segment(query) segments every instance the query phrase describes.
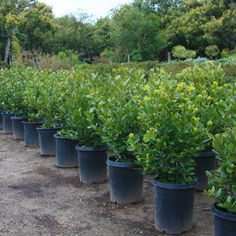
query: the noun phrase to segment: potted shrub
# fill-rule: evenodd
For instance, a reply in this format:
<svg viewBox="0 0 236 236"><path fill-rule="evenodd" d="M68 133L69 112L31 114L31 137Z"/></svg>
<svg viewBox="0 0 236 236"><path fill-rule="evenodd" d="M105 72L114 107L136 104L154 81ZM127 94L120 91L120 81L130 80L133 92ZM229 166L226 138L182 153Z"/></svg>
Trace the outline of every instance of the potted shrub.
<svg viewBox="0 0 236 236"><path fill-rule="evenodd" d="M2 113L3 109L2 108L2 97L1 97L3 89L2 90L3 86L2 88L2 83L5 77L4 74L4 70L2 70L4 69L0 70L0 130L3 130L3 126Z"/></svg>
<svg viewBox="0 0 236 236"><path fill-rule="evenodd" d="M0 89L0 94L1 106L2 110L1 113L2 119L3 133L8 134L12 134L12 125L11 118L12 114L11 107L11 101L10 101L12 94L12 81L10 76L8 76L9 72L6 70L1 70L1 74Z"/></svg>
<svg viewBox="0 0 236 236"><path fill-rule="evenodd" d="M11 117L12 125L13 136L15 139L22 140L24 139L24 128L22 122L27 120L27 111L26 107L23 103L23 97L28 78L30 74L30 70L26 69L22 69L15 67L17 68L12 68L8 71L8 75L7 75L10 80L10 82L12 85L12 91L10 99L10 109L14 115L14 116Z"/></svg>
<svg viewBox="0 0 236 236"><path fill-rule="evenodd" d="M198 114L197 114L205 128L205 133L202 138L202 142L204 142L204 146L202 150L195 156L196 164L196 174L198 178L199 182L198 189L207 189L208 186L207 181L206 171L215 169L217 165L215 154L212 150L212 140L210 139L208 134L215 134L224 132L224 131L228 124L228 120L230 120L230 99L233 95L232 85L228 83L227 79L221 66L210 63L206 63L206 64L186 69L178 75L178 79L187 83L194 83L196 88L196 96L193 97L194 102L197 106Z"/></svg>
<svg viewBox="0 0 236 236"><path fill-rule="evenodd" d="M24 138L25 146L30 147L37 147L39 146L39 142L38 135L36 128L42 125L42 119L43 118L39 117L39 112L36 105L40 96L41 96L41 88L44 78L43 73L37 70L33 69L32 70L32 74L30 75L26 85L23 97L23 104L26 106L27 110L27 121L23 121L24 131Z"/></svg>
<svg viewBox="0 0 236 236"><path fill-rule="evenodd" d="M3 116L3 127L5 133L12 133L13 131L13 136L17 139L22 139L23 129L23 125L21 124L22 118L25 114L25 108L22 103L23 93L25 86L27 78L24 77L28 74L28 70L23 70L17 67L13 67L11 70L1 70L0 77L1 79L0 84L0 100ZM14 119L11 120L11 115L14 114Z"/></svg>
<svg viewBox="0 0 236 236"><path fill-rule="evenodd" d="M142 78L138 74L131 77L126 68L123 72L121 71L120 76L107 76L106 80L103 83L103 87L97 90L97 94L93 95L95 99L95 104L96 114L99 120L94 128L101 137L103 141L107 146L111 154L109 159L107 161L109 177L110 198L112 202L115 202L121 204L127 204L136 202L140 202L143 198L143 175L141 167L137 165L135 155L132 151L128 150L127 141L129 133L134 132L138 132L139 128L137 121L138 108L134 97L139 93L139 89L143 84Z"/></svg>
<svg viewBox="0 0 236 236"><path fill-rule="evenodd" d="M144 88L146 94L143 99L140 99L140 110L138 115L138 119L140 124L140 132L129 134L129 150L136 152L138 163L143 166L145 172L154 175L153 183L155 195L155 226L158 231L170 234L179 234L183 232L191 230L193 223L194 190L198 183L194 171L195 164L193 156L197 152L203 148L198 145L204 131L197 113L197 108L191 99L195 92L195 88L193 84L188 84L183 82L179 83L169 78L169 75L161 74L160 77L149 78L149 82Z"/></svg>
<svg viewBox="0 0 236 236"><path fill-rule="evenodd" d="M71 109L72 107L73 101L75 94L72 90L76 90L77 85L72 73L69 75L64 76L64 81L61 85L63 92L63 96L60 98L66 98L62 100L62 105L58 107L58 112L62 125L62 129L55 134L54 136L56 143L56 166L62 168L71 168L78 167L78 161L76 149L76 145L79 143L78 139L77 126L76 126L79 121L76 116L76 113Z"/></svg>
<svg viewBox="0 0 236 236"><path fill-rule="evenodd" d="M94 86L100 87L101 82L100 77L91 74L89 77L80 74L76 74L76 80L77 84L74 98L70 103L75 116L77 136L80 144L76 148L78 153L79 171L80 181L87 184L94 183L99 183L103 182L107 180L107 168L106 164L107 158L107 148L104 146L101 138L92 127L94 125L98 124L99 120L97 116L95 108L93 106L93 95L90 94L95 90Z"/></svg>
<svg viewBox="0 0 236 236"><path fill-rule="evenodd" d="M43 124L39 127L37 127L37 130L39 137L40 156L52 156L56 155L56 145L54 135L61 129L62 123L60 115L60 111L59 107L64 105L66 98L66 92L67 90L66 85L66 81L65 77L66 77L68 73L63 71L59 71L55 73L48 71L44 71L44 80L41 86L41 94L38 98L36 106L38 111L39 117L43 117Z"/></svg>
<svg viewBox="0 0 236 236"><path fill-rule="evenodd" d="M208 172L209 184L210 188L207 193L215 202L212 209L215 220L215 235L227 235L231 236L235 235L236 229L236 183L235 179L236 173L236 148L235 150L236 142L236 128L234 127L229 129L224 133L216 135L213 139L213 147L217 154L219 166L215 171Z"/></svg>

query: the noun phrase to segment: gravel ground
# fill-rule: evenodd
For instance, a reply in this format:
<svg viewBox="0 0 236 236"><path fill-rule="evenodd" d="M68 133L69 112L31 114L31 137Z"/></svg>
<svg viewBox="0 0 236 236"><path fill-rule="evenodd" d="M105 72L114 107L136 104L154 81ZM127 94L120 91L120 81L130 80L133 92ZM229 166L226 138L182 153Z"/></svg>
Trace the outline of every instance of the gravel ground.
<svg viewBox="0 0 236 236"><path fill-rule="evenodd" d="M123 206L111 203L109 199L108 183L97 185L85 185L79 182L78 169L59 169L54 166L54 158L50 158L40 157L38 149L25 148L23 142L14 140L12 136L0 133L0 236L25 236L52 235L73 236L77 235L86 236L123 236L144 235L148 236L163 235L158 233L154 228L153 207L153 192L149 177L145 178L144 200L142 203ZM183 235L191 236L213 236L213 221L210 209L212 203L201 193L196 193L196 198L194 218L194 226L192 231Z"/></svg>

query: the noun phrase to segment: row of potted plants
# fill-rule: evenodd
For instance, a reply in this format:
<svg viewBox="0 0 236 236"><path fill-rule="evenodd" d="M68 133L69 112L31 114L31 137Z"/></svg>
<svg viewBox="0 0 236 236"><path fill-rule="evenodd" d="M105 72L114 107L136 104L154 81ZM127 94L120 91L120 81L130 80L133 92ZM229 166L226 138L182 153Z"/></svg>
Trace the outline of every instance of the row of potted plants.
<svg viewBox="0 0 236 236"><path fill-rule="evenodd" d="M53 155L56 151L56 166L61 167L73 167L79 165L81 181L85 183L103 182L107 179L106 162L108 167L111 201L123 204L142 201L143 195L143 173L151 174L155 177L153 181L155 196L155 226L157 230L171 234L177 234L192 229L194 190L197 185L196 171L200 180L202 189L207 188L205 170L216 169L215 153L212 153L212 137L218 133L223 133L232 123L234 116L234 85L227 80L221 67L209 64L205 65L187 69L177 75L168 74L162 71L151 71L147 74L140 70L129 70L125 68L115 69L109 73L86 73L79 71L61 71L55 72L16 68L9 71L1 71L0 101L4 110L16 114L17 109L22 110L22 116L27 118L28 122L24 123L24 136L26 145L37 145L37 133L35 127L41 125L38 129L40 146L42 155ZM35 135L31 135L31 142L27 134L27 123L32 124ZM11 93L14 93L19 103L12 103ZM203 167L199 158L205 160L209 166ZM108 149L110 158L106 159ZM79 154L77 160L75 148ZM3 127L5 123L3 114ZM213 196L214 188L210 195Z"/></svg>

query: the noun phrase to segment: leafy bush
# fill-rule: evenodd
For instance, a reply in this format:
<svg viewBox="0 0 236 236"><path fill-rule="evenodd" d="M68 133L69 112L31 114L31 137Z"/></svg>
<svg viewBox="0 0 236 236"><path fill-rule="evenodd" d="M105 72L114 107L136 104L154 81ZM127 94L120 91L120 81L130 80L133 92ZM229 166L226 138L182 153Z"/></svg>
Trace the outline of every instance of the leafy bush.
<svg viewBox="0 0 236 236"><path fill-rule="evenodd" d="M29 121L30 122L34 122L38 121L42 119L43 118L39 116L39 108L38 104L40 100L40 97L43 97L42 89L42 85L45 81L44 73L40 73L40 71L38 70L32 70L30 74L28 74L28 79L27 84L24 91L23 98L23 105L26 106L27 110L27 117Z"/></svg>
<svg viewBox="0 0 236 236"><path fill-rule="evenodd" d="M141 54L141 50L137 49L138 50L133 50L131 54L131 60L136 62L144 60L143 59Z"/></svg>
<svg viewBox="0 0 236 236"><path fill-rule="evenodd" d="M219 167L216 171L208 172L210 190L208 190L207 195L213 199L216 203L218 207L226 211L236 214L236 155L236 148L235 150L236 142L236 127L232 128L233 129L228 129L225 133L217 135L213 138L213 146L216 151Z"/></svg>
<svg viewBox="0 0 236 236"><path fill-rule="evenodd" d="M236 61L235 63L231 63L230 62L226 63L223 65L223 66L226 76L230 77L233 81L236 77Z"/></svg>
<svg viewBox="0 0 236 236"><path fill-rule="evenodd" d="M115 51L110 49L105 49L101 54L101 56L110 62L110 63L115 61Z"/></svg>
<svg viewBox="0 0 236 236"><path fill-rule="evenodd" d="M128 136L132 132L138 132L140 128L137 121L138 108L135 97L140 95L140 88L146 82L143 76L137 72L133 74L128 72L124 68L122 73L120 69L120 74L115 77L109 76L104 83L100 90L97 90L96 94L93 95L95 99L94 108L98 117L99 122L93 126L94 130L100 135L104 143L108 146L111 151L115 156L117 161L122 161L126 162L135 161L136 157L132 151L128 150L127 143Z"/></svg>
<svg viewBox="0 0 236 236"><path fill-rule="evenodd" d="M41 58L41 64L40 68L44 70L46 69L50 69L54 71L56 71L62 69L69 70L72 68L81 65L77 57L76 59L74 54L70 55L72 56L67 56L63 55L63 53L58 54L60 55L51 55L53 56L47 55L43 55Z"/></svg>
<svg viewBox="0 0 236 236"><path fill-rule="evenodd" d="M1 70L0 75L0 95L1 107L4 111L9 112L13 114L18 117L26 117L27 113L27 109L26 107L23 103L23 96L25 89L27 85L27 80L26 75L31 73L33 71L29 69L23 70L22 70L16 67L9 70Z"/></svg>
<svg viewBox="0 0 236 236"><path fill-rule="evenodd" d="M66 84L68 93L61 109L62 116L64 121L63 128L59 133L61 136L73 139L79 140L80 145L85 146L93 147L97 147L103 145L101 138L95 131L95 130L90 127L98 123L98 119L95 113L94 107L92 107L93 96L90 95L93 91L93 85L98 86L100 82L96 75L94 74L87 76L85 74L76 72L72 74L73 76L68 80Z"/></svg>
<svg viewBox="0 0 236 236"><path fill-rule="evenodd" d="M145 87L146 94L143 99L140 99L139 110L137 118L141 129L129 135L129 150L135 152L138 156L137 161L144 167L144 171L155 174L157 179L162 182L184 184L192 182L194 178L194 164L193 155L202 148L200 142L204 130L197 115L198 109L191 98L195 95L196 89L193 84L188 84L184 82L178 83L167 74L161 73L158 78L156 77L149 79L149 83Z"/></svg>
<svg viewBox="0 0 236 236"><path fill-rule="evenodd" d="M208 46L205 51L205 53L209 58L214 59L212 58L217 58L220 52L220 51L217 45L210 45L212 46Z"/></svg>
<svg viewBox="0 0 236 236"><path fill-rule="evenodd" d="M178 45L179 46L175 46L172 51L172 55L176 58L181 59L185 59L192 58L196 57L196 53L195 51L186 49L184 46Z"/></svg>
<svg viewBox="0 0 236 236"><path fill-rule="evenodd" d="M69 71L59 70L61 71L54 72L50 71L46 71L42 72L44 78L42 82L39 86L40 94L35 102L35 107L38 112L38 116L43 118L43 127L50 128L63 127L64 117L62 117L61 111L67 99L71 92L68 88L67 83L68 79L71 78L71 72Z"/></svg>
<svg viewBox="0 0 236 236"><path fill-rule="evenodd" d="M219 65L210 63L204 63L206 64L195 66L192 68L187 68L177 75L177 79L180 81L183 81L190 84L194 83L196 90L196 94L191 98L196 106L198 110L197 115L205 128L205 135L201 138L205 145L204 149L208 150L212 148L211 141L208 136L208 133L215 134L223 132L226 128L231 122L231 110L232 103L230 99L233 95L233 87L227 80L225 76L223 68Z"/></svg>

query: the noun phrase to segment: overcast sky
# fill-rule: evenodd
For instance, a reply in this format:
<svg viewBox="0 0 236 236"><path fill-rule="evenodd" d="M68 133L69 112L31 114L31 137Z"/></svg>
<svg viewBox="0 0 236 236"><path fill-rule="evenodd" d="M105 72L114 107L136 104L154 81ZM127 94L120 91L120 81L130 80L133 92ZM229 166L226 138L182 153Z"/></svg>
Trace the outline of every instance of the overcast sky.
<svg viewBox="0 0 236 236"><path fill-rule="evenodd" d="M119 6L121 4L130 3L134 1L132 0L39 0L51 6L56 17L59 17L67 14L74 13L80 9L84 12L88 13L89 15L93 15L95 19L104 16L106 16L112 8Z"/></svg>

